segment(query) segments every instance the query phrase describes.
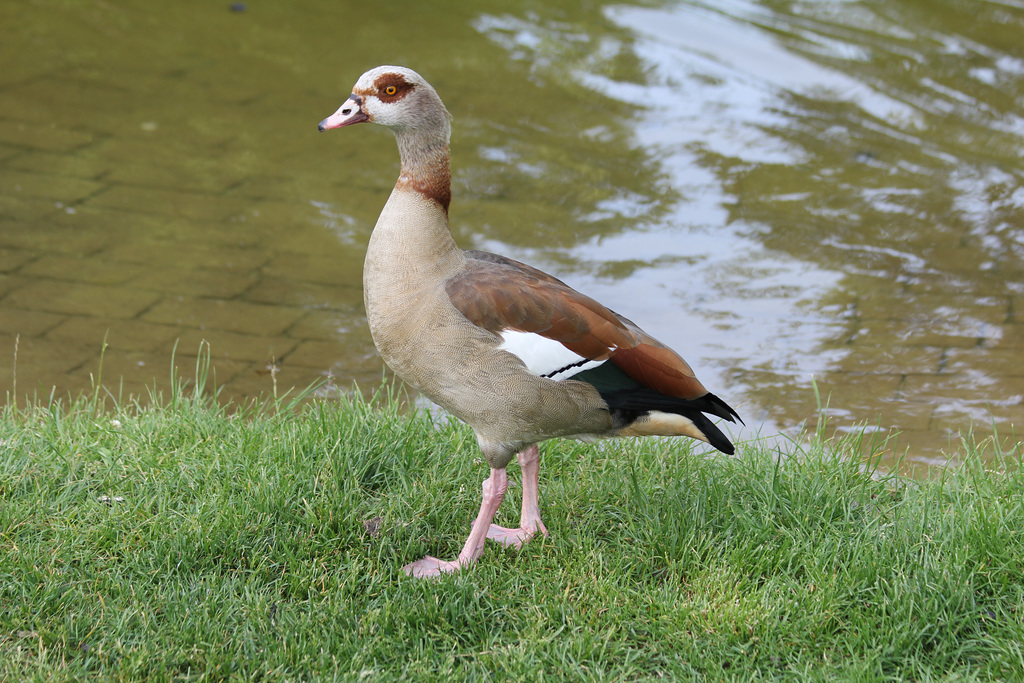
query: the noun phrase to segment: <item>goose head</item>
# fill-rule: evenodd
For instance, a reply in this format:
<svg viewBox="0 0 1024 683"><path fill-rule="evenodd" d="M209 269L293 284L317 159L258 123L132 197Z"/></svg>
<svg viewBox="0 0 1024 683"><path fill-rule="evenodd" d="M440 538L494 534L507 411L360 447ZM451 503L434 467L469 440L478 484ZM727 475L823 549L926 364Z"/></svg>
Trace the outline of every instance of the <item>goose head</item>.
<svg viewBox="0 0 1024 683"><path fill-rule="evenodd" d="M357 81L350 96L336 112L319 123L319 130L324 131L364 122L376 123L392 130L397 134L405 132L415 132L442 137L447 145L450 134L450 116L436 92L425 79L413 70L398 66L379 66L364 73Z"/></svg>
<svg viewBox="0 0 1024 683"><path fill-rule="evenodd" d="M451 197L449 161L450 115L434 89L415 71L401 66L379 66L364 73L353 87L352 94L336 112L319 123L319 130L324 131L364 122L376 123L392 130L397 140L401 161L401 173L395 189L412 189L435 201L447 212Z"/></svg>

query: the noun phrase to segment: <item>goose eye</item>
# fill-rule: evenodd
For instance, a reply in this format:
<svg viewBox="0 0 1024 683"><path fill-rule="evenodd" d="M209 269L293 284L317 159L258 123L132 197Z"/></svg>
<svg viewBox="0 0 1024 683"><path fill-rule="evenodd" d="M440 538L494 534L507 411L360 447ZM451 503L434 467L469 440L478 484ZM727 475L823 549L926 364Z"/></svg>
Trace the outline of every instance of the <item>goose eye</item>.
<svg viewBox="0 0 1024 683"><path fill-rule="evenodd" d="M393 85L389 85L384 90L385 94L391 96L396 94L397 90L397 88Z"/></svg>

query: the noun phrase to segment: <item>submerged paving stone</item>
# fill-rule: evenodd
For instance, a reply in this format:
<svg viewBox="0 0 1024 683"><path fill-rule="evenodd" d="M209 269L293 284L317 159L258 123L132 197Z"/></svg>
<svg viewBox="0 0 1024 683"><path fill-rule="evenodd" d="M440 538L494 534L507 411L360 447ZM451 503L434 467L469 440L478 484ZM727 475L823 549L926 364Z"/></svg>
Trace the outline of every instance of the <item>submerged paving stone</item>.
<svg viewBox="0 0 1024 683"><path fill-rule="evenodd" d="M296 180L290 177L278 176L249 175L225 193L231 196L236 196L254 200L292 200L296 194L293 184Z"/></svg>
<svg viewBox="0 0 1024 683"><path fill-rule="evenodd" d="M362 287L356 285L342 286L263 277L245 293L244 300L263 304L297 306L312 309L342 311L351 311L355 305L362 305Z"/></svg>
<svg viewBox="0 0 1024 683"><path fill-rule="evenodd" d="M236 202L243 208L229 219L236 232L241 231L258 234L263 238L271 239L283 251L289 251L288 244L309 245L315 241L320 241L324 249L334 252L341 251L341 247L332 232L321 227L322 215L315 205L308 201L284 201L268 199L256 200L225 193L225 199ZM284 234L288 235L288 240L281 240ZM319 256L324 252L315 251Z"/></svg>
<svg viewBox="0 0 1024 683"><path fill-rule="evenodd" d="M227 383L222 385L225 395L234 397L236 402L240 398L266 400L274 395L275 385L277 396L283 397L286 393L293 396L311 386L329 383L328 372L322 369L306 368L298 366L283 368L272 374L268 367L254 365L235 376ZM345 386L350 386L351 382L345 377Z"/></svg>
<svg viewBox="0 0 1024 683"><path fill-rule="evenodd" d="M1024 377L988 377L975 372L941 375L918 375L908 376L900 389L900 397L909 402L933 405L935 410L934 416L943 416L942 420L966 427L973 423L990 425L993 418L1000 420L1019 420L1024 410Z"/></svg>
<svg viewBox="0 0 1024 683"><path fill-rule="evenodd" d="M170 377L170 358L163 364L153 363L149 353L139 350L127 350L111 344L97 353L94 359L77 368L73 374L83 379L88 386L93 387L98 383L110 389L126 383L151 385Z"/></svg>
<svg viewBox="0 0 1024 683"><path fill-rule="evenodd" d="M1024 323L1018 323L1005 325L1002 329L1002 335L996 340L989 343L991 348L1001 348L1024 349Z"/></svg>
<svg viewBox="0 0 1024 683"><path fill-rule="evenodd" d="M261 364L268 364L274 359L279 359L287 355L299 344L300 340L283 336L272 337L255 334L243 334L222 330L208 330L182 329L174 339L164 343L163 348L164 353L168 358L175 349L175 343L178 352L196 354L202 343L208 344L211 357Z"/></svg>
<svg viewBox="0 0 1024 683"><path fill-rule="evenodd" d="M0 170L0 193L50 199L56 204L69 205L92 195L107 187L107 183L83 179L65 175L13 171L9 168Z"/></svg>
<svg viewBox="0 0 1024 683"><path fill-rule="evenodd" d="M35 150L52 151L69 151L84 147L94 142L97 138L96 133L82 130L74 130L56 125L50 122L38 123L0 119L0 141L21 148L30 148ZM5 97L16 97L16 91L11 90L5 93Z"/></svg>
<svg viewBox="0 0 1024 683"><path fill-rule="evenodd" d="M24 287L10 293L5 301L19 308L73 315L87 315L123 319L132 318L153 306L160 299L160 295L152 292L139 291L118 287L49 280L35 280Z"/></svg>
<svg viewBox="0 0 1024 683"><path fill-rule="evenodd" d="M115 183L137 186L146 186L156 188L170 188L191 193L220 195L228 188L241 181L237 172L232 170L227 160L220 155L209 159L197 159L184 166L178 163L179 158L172 158L164 165L155 164L144 156L130 156L112 166L111 170L105 179Z"/></svg>
<svg viewBox="0 0 1024 683"><path fill-rule="evenodd" d="M282 364L322 368L326 369L341 364L356 371L361 372L380 366L380 362L376 355L366 356L353 355L353 351L358 351L345 344L334 342L306 341L301 342L294 351L284 356L282 360Z"/></svg>
<svg viewBox="0 0 1024 683"><path fill-rule="evenodd" d="M10 291L22 285L23 281L23 278L19 276L11 276L6 274L0 273L0 299Z"/></svg>
<svg viewBox="0 0 1024 683"><path fill-rule="evenodd" d="M941 428L939 429L900 429L893 432L893 439L890 443L891 451L899 460L889 467L895 466L902 473L914 475L914 469L919 469L923 466L941 467L950 463L950 458L961 452L960 447L962 440L955 430Z"/></svg>
<svg viewBox="0 0 1024 683"><path fill-rule="evenodd" d="M943 374L949 373L954 374L970 372L981 373L994 377L1024 377L1024 354L1021 349L1003 348L995 348L982 351L978 349L949 349Z"/></svg>
<svg viewBox="0 0 1024 683"><path fill-rule="evenodd" d="M233 215L245 210L246 206L243 201L202 193L175 191L164 189L123 185L113 185L97 195L90 197L87 203L93 206L143 213L163 215L207 222L212 221L222 221Z"/></svg>
<svg viewBox="0 0 1024 683"><path fill-rule="evenodd" d="M178 234L174 240L164 237L143 238L112 244L105 254L105 258L115 261L141 264L160 269L167 265L173 272L195 269L219 269L236 274L247 274L261 266L269 258L263 250L245 246L240 247L213 245L201 242L197 243L187 240L184 235Z"/></svg>
<svg viewBox="0 0 1024 683"><path fill-rule="evenodd" d="M19 158L25 156L24 150L0 143L0 163L2 163L14 167L13 162Z"/></svg>
<svg viewBox="0 0 1024 683"><path fill-rule="evenodd" d="M304 341L292 352L283 357L280 362L280 377L286 380L297 373L300 378L309 375L303 368L308 368L310 372L316 372L323 377L331 377L340 386L349 386L354 383L367 388L374 386L381 380L385 366L371 343L368 348L357 339L332 342ZM295 380L296 385L302 385L301 381Z"/></svg>
<svg viewBox="0 0 1024 683"><path fill-rule="evenodd" d="M86 316L74 315L57 318L60 322L47 331L46 338L57 341L69 341L88 344L95 344L98 348L105 342L108 347L122 351L141 351L152 352L165 347L182 333L183 329L177 326L147 323L139 320L129 320L99 316Z"/></svg>
<svg viewBox="0 0 1024 683"><path fill-rule="evenodd" d="M23 378L28 382L38 381L44 378L57 377L76 369L99 356L102 346L80 343L70 343L22 335L17 343L17 370L20 383ZM14 343L11 339L9 359L14 359Z"/></svg>
<svg viewBox="0 0 1024 683"><path fill-rule="evenodd" d="M254 364L240 361L235 361L223 358L211 358L209 364L207 390L211 391L216 388L227 386L237 378L253 370ZM197 356L186 353L174 356L175 375L194 386L198 367L206 362Z"/></svg>
<svg viewBox="0 0 1024 683"><path fill-rule="evenodd" d="M849 410L856 423L879 427L885 430L928 430L933 422L934 406L929 403L917 403L905 402L894 393L885 401L873 401L868 393L864 392L862 388L859 398L848 403L843 396L842 407ZM878 410L881 404L883 410Z"/></svg>
<svg viewBox="0 0 1024 683"><path fill-rule="evenodd" d="M919 315L928 320L936 320L969 318L972 324L981 323L993 325L1001 325L1006 323L1010 315L1011 301L1010 297L1005 291L996 293L984 293L975 291L970 294L930 293L924 294L914 294L909 300L912 306L927 312ZM958 319L956 324L961 324Z"/></svg>
<svg viewBox="0 0 1024 683"><path fill-rule="evenodd" d="M96 253L116 238L116 233L87 229L92 225L80 220L73 220L69 223L63 221L62 210L53 205L46 207L45 216L36 217L31 220L7 221L2 219L3 196L0 196L0 246L19 248L61 254L82 255Z"/></svg>
<svg viewBox="0 0 1024 683"><path fill-rule="evenodd" d="M849 373L862 373L874 375L892 375L897 376L912 373L934 373L940 370L945 348L925 346L906 346L893 344L880 340L873 346L869 340L862 339L860 343L841 359L830 364L830 370Z"/></svg>
<svg viewBox="0 0 1024 683"><path fill-rule="evenodd" d="M113 395L131 395L145 399L154 388L166 397L170 397L172 372L176 379L187 382L187 387L194 387L196 375L198 358L194 355L182 354L172 358L168 357L164 362L154 362L150 356L132 352L125 352L114 349L103 355L101 364L98 354L94 363L85 365L69 375L80 386L91 386L97 381ZM216 387L224 386L249 369L248 364L222 359L211 361L206 391L211 394Z"/></svg>
<svg viewBox="0 0 1024 683"><path fill-rule="evenodd" d="M305 311L299 308L261 305L235 301L213 300L180 297L176 299L165 299L144 314L143 319L149 322L180 325L202 329L225 330L244 334L278 336L283 334L290 326L304 315Z"/></svg>
<svg viewBox="0 0 1024 683"><path fill-rule="evenodd" d="M928 321L917 321L905 318L890 319L858 320L851 340L858 348L871 349L896 345L906 348L917 347L935 348L958 347L973 348L988 335L995 333L995 329L975 321L950 318Z"/></svg>
<svg viewBox="0 0 1024 683"><path fill-rule="evenodd" d="M24 276L45 279L74 281L98 285L122 285L138 277L145 269L140 265L122 263L113 268L109 259L104 258L103 252L88 258L81 258L64 255L50 255L41 257L25 267L20 271Z"/></svg>
<svg viewBox="0 0 1024 683"><path fill-rule="evenodd" d="M0 245L10 244L8 237L4 235L5 229L3 224L17 224L23 227L26 223L42 221L47 217L56 213L59 209L57 201L46 198L41 198L6 192L1 192L0 197ZM17 221L11 220L12 217L16 217ZM19 247L22 243L16 243Z"/></svg>
<svg viewBox="0 0 1024 683"><path fill-rule="evenodd" d="M28 337L40 336L57 326L66 320L66 316L35 310L26 310L9 307L6 302L0 300L0 333L11 335L22 335Z"/></svg>
<svg viewBox="0 0 1024 683"><path fill-rule="evenodd" d="M904 380L903 376L898 374L871 374L828 372L816 379L818 389L822 396L829 399L829 405L837 409L851 411L857 420L873 420L876 416L877 408L865 414L860 409L866 406L877 406L879 402L896 401L898 391ZM899 405L892 405L890 411L886 411L884 418L896 425L906 416Z"/></svg>
<svg viewBox="0 0 1024 683"><path fill-rule="evenodd" d="M358 338L365 348L366 343L372 351L373 345L363 310L361 296L359 302L353 302L350 308L337 311L321 310L308 311L305 316L289 329L289 335L299 339L326 341L334 342L343 337L350 338Z"/></svg>
<svg viewBox="0 0 1024 683"><path fill-rule="evenodd" d="M173 240L182 230L183 222L179 217L155 215L130 211L108 210L86 204L75 205L73 212L58 211L46 220L46 228L56 230L76 230L82 232L97 232L106 237L105 243L114 246L125 244L157 242L164 240Z"/></svg>
<svg viewBox="0 0 1024 683"><path fill-rule="evenodd" d="M141 289L154 290L168 294L219 299L232 299L249 290L260 281L257 273L244 267L238 270L206 267L180 268L172 266L148 269L133 279L132 286Z"/></svg>
<svg viewBox="0 0 1024 683"><path fill-rule="evenodd" d="M93 146L81 150L52 152L36 150L31 153L24 153L6 162L9 168L37 173L56 174L94 180L106 179L114 166L111 162L97 157Z"/></svg>
<svg viewBox="0 0 1024 683"><path fill-rule="evenodd" d="M355 287L362 288L362 257L351 251L342 252L334 258L321 258L312 254L289 253L278 254L265 265L264 272L268 277L284 279L294 278L296 273L301 273L302 279L308 282L330 285Z"/></svg>
<svg viewBox="0 0 1024 683"><path fill-rule="evenodd" d="M1023 437L1021 413L1024 408L1024 402L1017 400L1013 406L995 405L987 401L964 404L938 405L928 428L935 430L949 430L960 433L972 433L980 436L993 434L995 427L995 433L1000 433L1005 440L1004 447L1010 452L1009 442L1019 440ZM1024 392L1024 382L1017 384L1016 398L1020 399Z"/></svg>
<svg viewBox="0 0 1024 683"><path fill-rule="evenodd" d="M21 249L0 248L0 273L6 273L17 270L26 264L40 257L39 253L33 250Z"/></svg>
<svg viewBox="0 0 1024 683"><path fill-rule="evenodd" d="M46 76L9 89L7 93L17 102L18 116L25 120L36 122L41 126L50 125L54 130L91 136L124 135L124 121L137 113L149 101L154 88L148 79L140 79L138 68L126 68L124 63L111 64L100 73L85 73L66 64ZM82 108L76 103L88 103L89 118L83 118ZM105 44L100 50L108 50Z"/></svg>

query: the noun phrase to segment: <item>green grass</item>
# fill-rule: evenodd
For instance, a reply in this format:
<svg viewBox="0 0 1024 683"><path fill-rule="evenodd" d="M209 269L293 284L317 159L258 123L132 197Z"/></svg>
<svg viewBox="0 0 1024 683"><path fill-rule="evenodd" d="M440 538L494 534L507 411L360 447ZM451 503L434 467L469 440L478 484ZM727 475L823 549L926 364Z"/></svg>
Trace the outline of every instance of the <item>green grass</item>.
<svg viewBox="0 0 1024 683"><path fill-rule="evenodd" d="M568 442L547 443L542 452L542 507L551 538L534 540L520 552L491 546L474 569L431 582L407 579L400 566L427 553L448 557L458 553L479 502L479 485L487 473L468 428L419 413L403 414L394 398L317 403L277 410L229 409L179 390L169 401L99 407L98 397L7 409L0 415L0 681L120 680L243 681L310 680L586 680L980 680L1024 678L1024 478L1017 455L988 453L989 472L976 451L940 479L912 483L874 472L856 457L866 444L812 442L784 460L766 444L742 443L735 458L709 454L685 441L621 441L594 447ZM512 487L498 522L516 524L518 490Z"/></svg>

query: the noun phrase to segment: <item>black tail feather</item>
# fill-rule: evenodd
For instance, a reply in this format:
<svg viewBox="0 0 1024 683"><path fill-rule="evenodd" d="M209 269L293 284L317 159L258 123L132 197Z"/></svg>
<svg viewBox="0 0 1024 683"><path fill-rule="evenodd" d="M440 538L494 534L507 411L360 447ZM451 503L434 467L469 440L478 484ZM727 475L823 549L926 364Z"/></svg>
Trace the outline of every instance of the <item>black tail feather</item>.
<svg viewBox="0 0 1024 683"><path fill-rule="evenodd" d="M700 399L709 403L709 408L701 408L706 412L710 413L727 420L734 423L738 420L741 424L745 424L736 411L724 401L710 392Z"/></svg>
<svg viewBox="0 0 1024 683"><path fill-rule="evenodd" d="M712 393L696 399L683 399L669 396L645 387L600 393L612 412L624 426L633 422L653 410L680 415L688 419L705 435L712 446L727 454L734 454L735 450L733 445L723 433L705 414L706 413L734 422L740 418L731 407Z"/></svg>
<svg viewBox="0 0 1024 683"><path fill-rule="evenodd" d="M731 454L735 452L734 446L722 432L704 413L732 422L743 422L734 409L716 395L709 393L695 399L685 399L667 395L642 385L626 375L622 370L610 363L605 363L600 366L577 374L571 379L585 381L594 386L608 405L616 425L623 428L652 411L678 414L690 420L706 437L711 445L724 453Z"/></svg>
<svg viewBox="0 0 1024 683"><path fill-rule="evenodd" d="M678 413L691 420L694 424L707 438L711 446L724 453L730 455L735 454L735 448L732 443L715 424L702 413L696 410L688 412L679 411Z"/></svg>

